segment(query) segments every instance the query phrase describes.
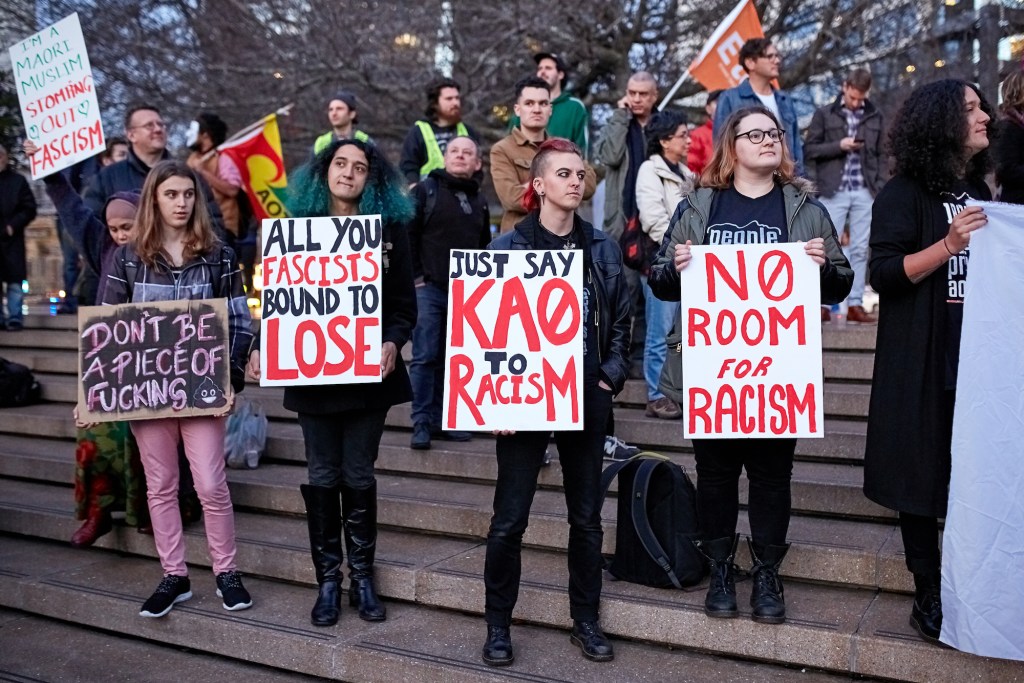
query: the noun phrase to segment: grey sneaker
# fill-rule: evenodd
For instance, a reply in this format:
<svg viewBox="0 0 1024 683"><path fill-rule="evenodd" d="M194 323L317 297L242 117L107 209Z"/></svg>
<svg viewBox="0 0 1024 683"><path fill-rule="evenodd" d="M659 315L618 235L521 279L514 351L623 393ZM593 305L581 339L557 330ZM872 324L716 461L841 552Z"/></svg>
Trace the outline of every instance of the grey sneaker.
<svg viewBox="0 0 1024 683"><path fill-rule="evenodd" d="M634 456L641 452L640 448L628 444L617 437L613 436L606 436L604 446L604 460L624 460Z"/></svg>

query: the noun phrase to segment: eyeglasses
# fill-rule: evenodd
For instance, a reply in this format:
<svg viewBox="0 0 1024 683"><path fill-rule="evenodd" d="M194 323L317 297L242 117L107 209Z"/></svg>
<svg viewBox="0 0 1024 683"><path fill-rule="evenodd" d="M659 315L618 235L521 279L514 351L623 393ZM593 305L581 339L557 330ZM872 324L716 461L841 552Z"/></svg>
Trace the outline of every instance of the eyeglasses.
<svg viewBox="0 0 1024 683"><path fill-rule="evenodd" d="M776 53L770 53L758 56L761 58L771 61L782 61L782 57L779 53L775 52Z"/></svg>
<svg viewBox="0 0 1024 683"><path fill-rule="evenodd" d="M162 130L166 129L166 125L161 121L152 121L145 124L131 127L133 129L144 129L150 132L157 130Z"/></svg>
<svg viewBox="0 0 1024 683"><path fill-rule="evenodd" d="M767 135L773 143L781 141L786 131L778 129L764 130L759 130L755 129L747 132L736 135L736 139L746 137L752 144L761 144Z"/></svg>

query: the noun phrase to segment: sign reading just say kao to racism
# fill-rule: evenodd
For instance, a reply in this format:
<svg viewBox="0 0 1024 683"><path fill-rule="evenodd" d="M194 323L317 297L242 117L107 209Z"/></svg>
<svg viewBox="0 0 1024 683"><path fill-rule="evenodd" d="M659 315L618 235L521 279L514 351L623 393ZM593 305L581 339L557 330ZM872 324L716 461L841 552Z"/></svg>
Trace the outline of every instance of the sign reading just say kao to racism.
<svg viewBox="0 0 1024 683"><path fill-rule="evenodd" d="M279 386L371 383L380 382L382 293L381 289L384 264L381 257L384 238L380 215L363 216L269 219L262 222L262 257L261 386Z"/></svg>
<svg viewBox="0 0 1024 683"><path fill-rule="evenodd" d="M448 331L442 423L445 430L480 430L563 431L583 429L583 390L582 381L584 340L583 263L580 251L500 251L452 250L450 261Z"/></svg>
<svg viewBox="0 0 1024 683"><path fill-rule="evenodd" d="M819 267L804 251L802 244L763 245L692 247L693 261L681 272L683 349L684 431L687 438L823 438L823 422Z"/></svg>

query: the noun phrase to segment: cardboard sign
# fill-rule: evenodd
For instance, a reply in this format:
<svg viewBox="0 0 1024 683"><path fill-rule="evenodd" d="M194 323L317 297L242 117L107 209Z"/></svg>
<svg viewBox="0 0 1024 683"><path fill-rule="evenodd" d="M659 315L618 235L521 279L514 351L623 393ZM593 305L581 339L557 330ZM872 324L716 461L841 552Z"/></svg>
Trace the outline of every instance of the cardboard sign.
<svg viewBox="0 0 1024 683"><path fill-rule="evenodd" d="M381 257L383 236L380 215L281 219L263 220L261 355L262 371L261 386L281 386L368 383L380 382L383 262Z"/></svg>
<svg viewBox="0 0 1024 683"><path fill-rule="evenodd" d="M77 13L76 12L10 48L11 64L27 137L41 149L30 158L33 180L45 177L104 151L105 142L91 68Z"/></svg>
<svg viewBox="0 0 1024 683"><path fill-rule="evenodd" d="M584 345L583 259L581 251L506 251L452 250L450 260L449 314L443 416L444 430L471 430L567 431L583 429L583 367Z"/></svg>
<svg viewBox="0 0 1024 683"><path fill-rule="evenodd" d="M823 438L823 384L821 346L819 268L799 244L692 247L693 260L680 274L682 292L684 416L684 433L687 438Z"/></svg>
<svg viewBox="0 0 1024 683"><path fill-rule="evenodd" d="M83 422L98 422L223 414L232 395L230 380L230 354L227 307L225 299L209 299L82 307L79 312L79 415Z"/></svg>

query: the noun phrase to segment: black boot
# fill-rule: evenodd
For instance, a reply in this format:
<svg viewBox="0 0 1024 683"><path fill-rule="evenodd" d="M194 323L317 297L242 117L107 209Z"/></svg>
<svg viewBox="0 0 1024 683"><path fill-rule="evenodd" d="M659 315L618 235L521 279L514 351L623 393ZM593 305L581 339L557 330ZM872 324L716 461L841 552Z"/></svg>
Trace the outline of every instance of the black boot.
<svg viewBox="0 0 1024 683"><path fill-rule="evenodd" d="M509 627L487 625L487 637L482 652L482 660L490 666L508 666L514 662L514 654Z"/></svg>
<svg viewBox="0 0 1024 683"><path fill-rule="evenodd" d="M319 594L311 612L311 623L317 626L330 626L336 624L339 618L341 602L340 591L342 553L341 538L341 509L338 488L307 485L301 485L300 489L306 505L311 553L319 589Z"/></svg>
<svg viewBox="0 0 1024 683"><path fill-rule="evenodd" d="M941 645L939 638L942 621L942 612L939 574L914 574L915 588L915 597L909 622L923 639L937 645Z"/></svg>
<svg viewBox="0 0 1024 683"><path fill-rule="evenodd" d="M738 535L698 543L698 548L710 562L711 572L710 582L705 601L705 614L710 617L721 618L733 618L739 615L736 598L734 556Z"/></svg>
<svg viewBox="0 0 1024 683"><path fill-rule="evenodd" d="M366 489L354 489L342 485L342 506L344 517L344 531L347 550L350 582L349 593L350 605L357 608L360 618L367 621L382 621L386 619L386 609L377 596L373 576L373 569L377 532L377 515L376 482Z"/></svg>
<svg viewBox="0 0 1024 683"><path fill-rule="evenodd" d="M586 621L574 620L570 636L570 642L580 648L584 657L594 662L607 662L614 660L614 653L613 648L597 621Z"/></svg>
<svg viewBox="0 0 1024 683"><path fill-rule="evenodd" d="M779 572L779 567L789 548L789 544L761 546L748 539L753 565L751 573L753 584L750 603L753 608L752 617L755 622L777 624L785 622L785 612L784 591Z"/></svg>

